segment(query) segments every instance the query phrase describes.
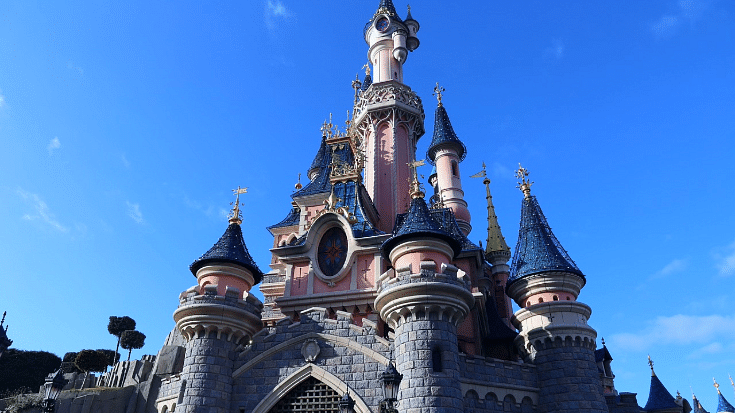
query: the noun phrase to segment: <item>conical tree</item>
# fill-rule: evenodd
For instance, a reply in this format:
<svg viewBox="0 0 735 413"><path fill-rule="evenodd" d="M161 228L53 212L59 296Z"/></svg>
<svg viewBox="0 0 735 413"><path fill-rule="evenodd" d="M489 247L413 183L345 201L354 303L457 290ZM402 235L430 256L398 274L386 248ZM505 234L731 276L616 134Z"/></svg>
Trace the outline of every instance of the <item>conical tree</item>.
<svg viewBox="0 0 735 413"><path fill-rule="evenodd" d="M135 320L127 316L119 317L114 316L110 316L108 326L108 332L118 338L116 349L114 353L118 353L121 341L121 337L122 333L128 330L135 330L136 324Z"/></svg>

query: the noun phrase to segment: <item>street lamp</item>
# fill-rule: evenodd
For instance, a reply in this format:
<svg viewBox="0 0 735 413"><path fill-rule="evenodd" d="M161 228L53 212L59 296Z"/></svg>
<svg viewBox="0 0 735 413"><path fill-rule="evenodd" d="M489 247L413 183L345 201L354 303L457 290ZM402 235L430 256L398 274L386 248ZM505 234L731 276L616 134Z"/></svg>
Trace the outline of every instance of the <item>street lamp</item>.
<svg viewBox="0 0 735 413"><path fill-rule="evenodd" d="M381 378L383 386L383 390L384 398L380 405L381 412L386 413L393 413L397 412L394 405L397 400L397 397L400 383L403 377L400 373L399 374L391 361L385 371L381 374Z"/></svg>
<svg viewBox="0 0 735 413"><path fill-rule="evenodd" d="M3 329L2 327L6 316L6 312L4 312L2 318L0 322L0 356L1 358L5 350L14 342L7 337L7 326Z"/></svg>
<svg viewBox="0 0 735 413"><path fill-rule="evenodd" d="M344 395L341 399L338 404L340 413L354 413L353 408L355 404L355 401L349 396L349 392L344 394Z"/></svg>
<svg viewBox="0 0 735 413"><path fill-rule="evenodd" d="M62 369L61 368L55 372L50 374L46 377L44 386L45 388L45 407L44 412L53 413L55 409L56 400L68 381L64 378Z"/></svg>

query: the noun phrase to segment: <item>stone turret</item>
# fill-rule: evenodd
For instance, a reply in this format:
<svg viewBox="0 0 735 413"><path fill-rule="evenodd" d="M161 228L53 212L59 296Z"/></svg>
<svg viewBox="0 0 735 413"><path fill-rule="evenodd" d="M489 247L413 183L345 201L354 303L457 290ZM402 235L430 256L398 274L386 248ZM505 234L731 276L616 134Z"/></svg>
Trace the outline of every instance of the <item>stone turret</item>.
<svg viewBox="0 0 735 413"><path fill-rule="evenodd" d="M394 349L398 373L403 374L399 397L399 412L462 412L462 394L459 381L460 376L458 353L457 326L467 315L474 304L469 278L450 263L461 250L460 242L455 239L432 218L420 191L414 191L409 212L399 216L392 236L382 246L382 253L389 258L394 268L382 275L375 306L381 317L395 332Z"/></svg>
<svg viewBox="0 0 735 413"><path fill-rule="evenodd" d="M522 206L520 230L506 292L522 308L515 313L512 320L519 332L516 343L525 360L537 365L539 378L539 405L549 406L548 413L573 411L608 412L594 355L596 332L587 323L591 313L590 307L576 300L585 282L585 278L553 234L536 199L530 192L531 182L526 179L528 172L521 167L517 173L524 196Z"/></svg>
<svg viewBox="0 0 735 413"><path fill-rule="evenodd" d="M177 327L186 341L184 369L181 374L183 395L175 411L224 413L229 412L233 378L232 373L236 350L249 343L252 336L262 328L261 315L263 305L257 298L249 293L250 289L261 281L262 274L245 247L240 226L239 210L237 202L230 223L225 232L216 244L189 267L197 279L197 284L181 294L179 308L173 313Z"/></svg>

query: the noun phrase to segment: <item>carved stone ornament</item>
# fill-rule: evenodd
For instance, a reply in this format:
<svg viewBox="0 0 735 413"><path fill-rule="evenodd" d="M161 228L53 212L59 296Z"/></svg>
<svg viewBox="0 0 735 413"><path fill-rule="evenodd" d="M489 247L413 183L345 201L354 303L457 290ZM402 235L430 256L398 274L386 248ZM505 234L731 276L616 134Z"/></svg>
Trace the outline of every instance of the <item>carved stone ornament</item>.
<svg viewBox="0 0 735 413"><path fill-rule="evenodd" d="M313 363L317 358L320 353L320 347L318 343L315 339L308 339L303 343L301 351L302 355L306 362Z"/></svg>

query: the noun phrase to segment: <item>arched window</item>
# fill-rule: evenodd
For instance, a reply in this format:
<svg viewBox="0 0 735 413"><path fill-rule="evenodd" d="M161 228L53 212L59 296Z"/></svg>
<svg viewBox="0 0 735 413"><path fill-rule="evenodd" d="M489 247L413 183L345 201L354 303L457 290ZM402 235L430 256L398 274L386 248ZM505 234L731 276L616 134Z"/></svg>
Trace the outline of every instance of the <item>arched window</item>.
<svg viewBox="0 0 735 413"><path fill-rule="evenodd" d="M339 408L338 403L341 397L331 388L313 377L309 377L290 391L271 409L269 413L317 412L331 413L335 413L339 412Z"/></svg>
<svg viewBox="0 0 735 413"><path fill-rule="evenodd" d="M558 301L559 299L560 298L556 295L553 296L553 301Z"/></svg>

